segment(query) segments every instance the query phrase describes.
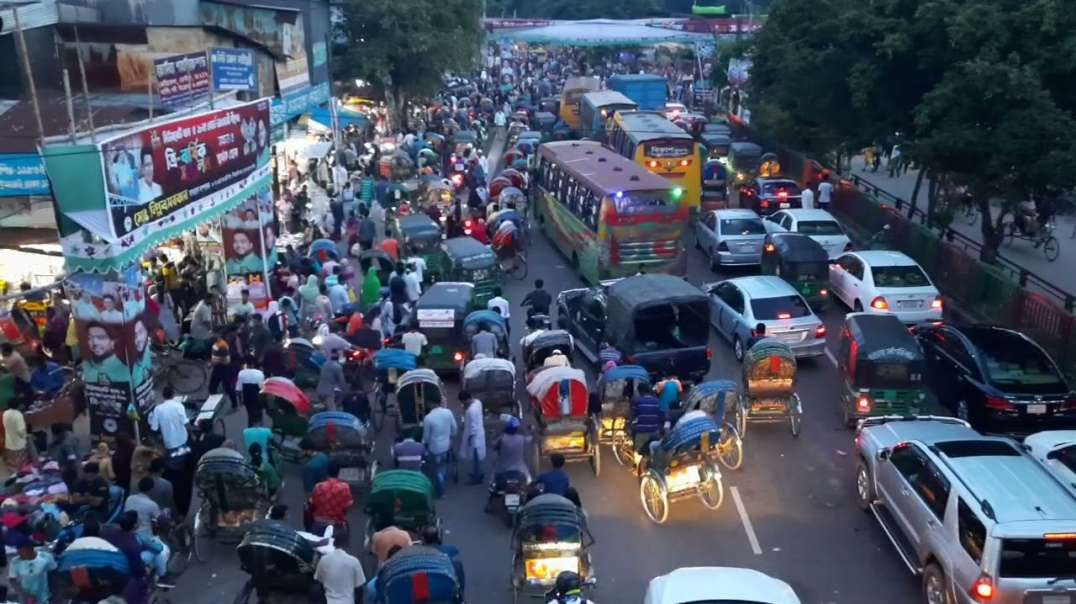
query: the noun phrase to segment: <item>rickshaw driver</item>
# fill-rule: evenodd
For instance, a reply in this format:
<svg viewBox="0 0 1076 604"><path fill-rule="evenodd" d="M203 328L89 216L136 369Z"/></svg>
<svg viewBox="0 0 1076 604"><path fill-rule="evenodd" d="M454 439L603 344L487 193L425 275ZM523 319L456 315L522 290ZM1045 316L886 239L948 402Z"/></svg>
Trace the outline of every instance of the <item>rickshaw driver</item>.
<svg viewBox="0 0 1076 604"><path fill-rule="evenodd" d="M649 384L643 383L638 386L639 395L633 399L631 404L632 416L632 430L636 454L636 467L638 472L641 459L649 454L650 450L665 424L665 415L658 400L653 394L653 390Z"/></svg>

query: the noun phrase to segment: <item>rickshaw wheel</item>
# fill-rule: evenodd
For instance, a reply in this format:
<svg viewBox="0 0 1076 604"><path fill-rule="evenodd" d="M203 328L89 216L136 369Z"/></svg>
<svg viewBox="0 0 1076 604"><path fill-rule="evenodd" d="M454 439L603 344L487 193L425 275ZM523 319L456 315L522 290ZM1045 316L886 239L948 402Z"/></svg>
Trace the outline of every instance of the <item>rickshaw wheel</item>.
<svg viewBox="0 0 1076 604"><path fill-rule="evenodd" d="M734 426L727 422L723 425L721 438L718 444L718 456L719 460L724 466L730 470L737 470L742 466L743 460L743 442Z"/></svg>
<svg viewBox="0 0 1076 604"><path fill-rule="evenodd" d="M797 437L800 435L802 426L802 405L800 399L797 394L793 394L791 401L793 407L790 411L790 428L793 437Z"/></svg>
<svg viewBox="0 0 1076 604"><path fill-rule="evenodd" d="M614 428L613 438L611 446L614 458L620 466L626 466L633 461L633 456L630 455L631 452L628 444L629 442L626 434L621 430Z"/></svg>
<svg viewBox="0 0 1076 604"><path fill-rule="evenodd" d="M741 439L745 438L747 429L747 419L749 402L745 395L742 393L736 409L736 415L735 420L738 433Z"/></svg>
<svg viewBox="0 0 1076 604"><path fill-rule="evenodd" d="M710 468L709 477L698 485L698 495L700 500L704 506L711 510L715 510L719 508L723 502L724 494L723 483L721 475L717 467L714 466Z"/></svg>
<svg viewBox="0 0 1076 604"><path fill-rule="evenodd" d="M247 604L249 601L251 596L254 592L254 584L252 579L246 582L234 601L234 604Z"/></svg>
<svg viewBox="0 0 1076 604"><path fill-rule="evenodd" d="M1059 256L1059 244L1057 238L1050 236L1045 239L1042 246L1043 251L1047 259L1051 262L1056 261Z"/></svg>
<svg viewBox="0 0 1076 604"><path fill-rule="evenodd" d="M642 477L640 484L640 497L644 510L649 518L654 522L660 524L664 523L667 519L669 502L666 488L653 474L649 472Z"/></svg>
<svg viewBox="0 0 1076 604"><path fill-rule="evenodd" d="M600 476L601 462L600 446L595 435L591 440L591 460L590 460L595 477Z"/></svg>
<svg viewBox="0 0 1076 604"><path fill-rule="evenodd" d="M212 537L209 532L207 524L208 519L204 517L209 513L207 507L204 503L198 510L195 515L193 528L194 550L195 556L199 562L204 563L208 562L212 543Z"/></svg>

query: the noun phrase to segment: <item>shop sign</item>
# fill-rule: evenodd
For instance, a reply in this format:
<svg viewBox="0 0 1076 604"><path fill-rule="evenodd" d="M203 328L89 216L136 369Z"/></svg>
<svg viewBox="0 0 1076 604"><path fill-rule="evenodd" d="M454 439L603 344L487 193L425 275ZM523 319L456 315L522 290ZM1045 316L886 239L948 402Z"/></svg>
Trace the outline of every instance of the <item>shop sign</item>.
<svg viewBox="0 0 1076 604"><path fill-rule="evenodd" d="M0 197L7 197L37 195L49 195L49 185L43 160L39 154L0 154Z"/></svg>
<svg viewBox="0 0 1076 604"><path fill-rule="evenodd" d="M193 104L206 98L209 93L209 69L206 53L189 53L154 60L153 65L160 102L167 107L177 107Z"/></svg>
<svg viewBox="0 0 1076 604"><path fill-rule="evenodd" d="M330 88L327 81L312 87L309 87L283 94L279 97L272 100L271 123L274 127L307 112L312 108L328 102L330 95Z"/></svg>
<svg viewBox="0 0 1076 604"><path fill-rule="evenodd" d="M218 91L229 90L253 92L257 90L257 77L254 51L250 49L220 48L212 48L209 53L212 76L213 89Z"/></svg>
<svg viewBox="0 0 1076 604"><path fill-rule="evenodd" d="M131 244L145 234L137 232L152 225L163 226L193 218L194 203L210 196L223 202L240 191L231 190L254 172L269 143L269 101L260 101L156 125L106 141L100 145L111 230L116 239L127 238Z"/></svg>
<svg viewBox="0 0 1076 604"><path fill-rule="evenodd" d="M268 268L276 265L276 254L275 247L276 235L275 214L270 190L267 186L256 191L244 202L223 216L221 229L226 272L229 277L264 276L268 273Z"/></svg>

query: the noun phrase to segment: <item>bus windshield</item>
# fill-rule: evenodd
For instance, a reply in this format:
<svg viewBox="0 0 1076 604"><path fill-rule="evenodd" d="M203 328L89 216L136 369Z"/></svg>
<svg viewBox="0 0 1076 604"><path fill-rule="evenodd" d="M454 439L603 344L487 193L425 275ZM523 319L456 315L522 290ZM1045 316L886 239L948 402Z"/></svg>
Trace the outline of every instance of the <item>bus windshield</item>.
<svg viewBox="0 0 1076 604"><path fill-rule="evenodd" d="M613 196L612 199L617 216L632 216L674 213L678 208L678 204L669 200L669 193L665 191L631 191L619 197Z"/></svg>

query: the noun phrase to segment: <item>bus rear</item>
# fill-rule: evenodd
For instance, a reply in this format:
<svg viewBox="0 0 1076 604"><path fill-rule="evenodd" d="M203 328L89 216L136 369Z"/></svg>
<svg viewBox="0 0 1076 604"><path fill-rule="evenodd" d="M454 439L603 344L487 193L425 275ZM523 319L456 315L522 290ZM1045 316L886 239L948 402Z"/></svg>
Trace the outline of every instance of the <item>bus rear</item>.
<svg viewBox="0 0 1076 604"><path fill-rule="evenodd" d="M573 132L579 132L582 127L579 102L582 95L599 89L600 81L597 77L580 77L567 79L561 92L560 113L558 117L570 127Z"/></svg>
<svg viewBox="0 0 1076 604"><path fill-rule="evenodd" d="M670 189L662 189L620 192L606 196L602 203L598 232L602 261L598 271L600 279L624 277L640 273L665 273L681 275L686 273L686 254L682 241L688 218L688 210L678 186Z"/></svg>
<svg viewBox="0 0 1076 604"><path fill-rule="evenodd" d="M686 135L684 138L650 139L636 146L634 160L652 173L663 177L676 184L681 192L681 204L686 206L690 212L698 212L700 206L702 177L701 168L701 154L697 143Z"/></svg>

